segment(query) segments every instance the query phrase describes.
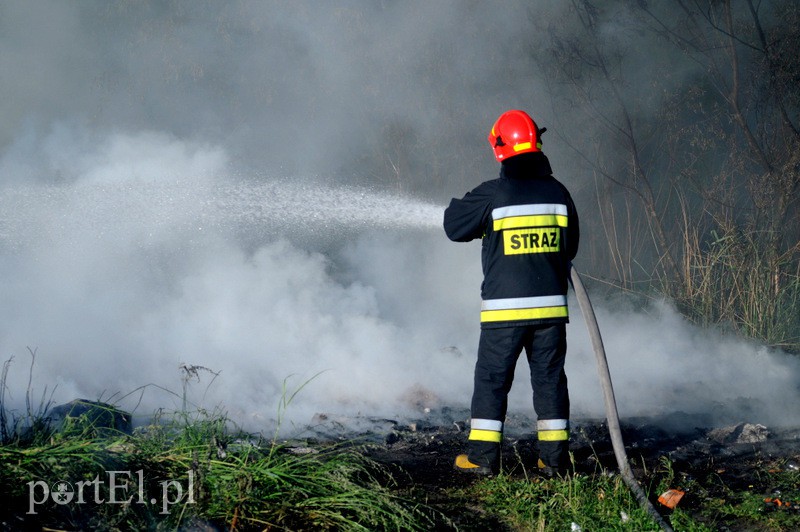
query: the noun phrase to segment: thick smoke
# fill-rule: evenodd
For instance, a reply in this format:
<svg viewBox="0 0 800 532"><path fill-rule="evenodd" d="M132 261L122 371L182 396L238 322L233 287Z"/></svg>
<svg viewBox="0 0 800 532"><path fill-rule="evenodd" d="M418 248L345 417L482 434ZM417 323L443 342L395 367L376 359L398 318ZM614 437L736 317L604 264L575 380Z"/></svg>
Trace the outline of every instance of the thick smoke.
<svg viewBox="0 0 800 532"><path fill-rule="evenodd" d="M56 403L81 398L115 400L144 420L157 408L181 409L185 397L191 404L222 409L247 428L270 429L282 399L307 382L286 413L292 423L309 423L315 413L380 416L415 416L425 408L468 407L478 333L480 246L448 243L441 228L442 203L497 172L484 145L484 128L503 108L540 106L520 43L530 41L524 7L518 16L498 15L486 3L267 3L233 2L210 4L17 2L0 6L2 88L7 104L0 109L0 295L0 354L12 360L5 405L22 411L28 384L28 348L36 352L31 392L38 397L47 387ZM754 422L798 422L773 416L771 404L797 402L798 361L688 325L668 305L651 305L648 313L595 300L622 415L741 413ZM451 135L453 144L480 142L481 150L425 196L407 184L433 177L402 175L404 157L435 160L425 141L437 135ZM601 399L589 341L574 303L568 368L576 416L602 416ZM514 413L533 416L525 368L520 365L511 404ZM492 79L498 68L521 71L519 86L497 86ZM367 170L378 184L366 187L353 173ZM549 16L556 17L561 3L547 3Z"/></svg>
<svg viewBox="0 0 800 532"><path fill-rule="evenodd" d="M537 45L530 40L528 1L506 4L506 9L519 15L511 18L485 2L285 2L137 3L97 1L74 3L36 0L0 6L0 65L7 74L0 81L0 88L8 105L0 107L0 147L7 146L30 130L45 136L55 122L80 123L93 130L156 131L224 147L237 165L276 173L336 175L339 180L363 179L399 186L412 182L429 190L432 179L439 185L466 174L464 168L442 168L438 156L426 148L435 139L464 154L466 164L493 171L491 160L464 147L485 141L485 126L476 131L475 124L489 123L508 106L536 106L546 113L544 91L537 89L528 47ZM512 86L503 81L509 71L520 71L520 86ZM558 3L546 2L552 17L559 13Z"/></svg>
<svg viewBox="0 0 800 532"><path fill-rule="evenodd" d="M114 135L83 150L80 135L46 138L29 164L12 149L2 163L20 173L57 172L63 183L7 186L2 197L2 297L6 311L0 324L1 352L15 356L10 385L12 403L20 408L27 384L27 347L35 348L34 389L55 388L56 403L77 397L118 399L127 407L142 401L136 413L145 418L157 408L181 409L184 398L207 409L221 408L247 427L263 429L273 424L281 398L310 380L286 414L297 425L310 422L314 414L415 416L425 408L468 406L478 329L479 246L448 243L440 227L442 206L353 186L334 186L299 177L255 180L232 176L223 150L156 134ZM786 397L800 371L796 360L686 325L668 306L654 305L649 313L597 303L622 415L708 414L746 415L754 421L777 423L788 419L769 415L775 403L795 399L796 391ZM596 417L603 415L592 352L577 306L573 304L569 366L575 415ZM530 413L530 388L521 365L511 407L517 415ZM76 153L75 164L60 168L66 153Z"/></svg>

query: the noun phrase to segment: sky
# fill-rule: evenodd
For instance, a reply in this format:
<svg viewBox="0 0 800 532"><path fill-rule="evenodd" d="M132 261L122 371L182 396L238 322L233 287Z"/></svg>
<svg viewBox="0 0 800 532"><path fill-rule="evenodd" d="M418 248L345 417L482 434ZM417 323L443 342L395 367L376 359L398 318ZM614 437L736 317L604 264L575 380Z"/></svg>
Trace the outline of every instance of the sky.
<svg viewBox="0 0 800 532"><path fill-rule="evenodd" d="M565 15L563 2L61 2L25 1L0 4L0 191L0 354L10 362L4 405L21 413L27 393L61 403L77 398L112 401L144 420L157 409L178 410L185 403L222 411L250 430L270 430L279 416L301 428L317 415L418 417L428 409L468 407L479 329L480 244L449 243L440 226L445 201L496 175L497 169L485 140L487 127L507 108L533 109L543 122L555 121L542 80L528 54L538 46L531 20L557 23ZM798 359L687 324L671 306L659 301L645 306L598 299L595 303L622 416L718 413L720 422L794 423L772 406L798 400ZM577 305L572 301L568 363L574 416L603 416L592 351ZM516 414L533 416L524 368L519 369L510 404ZM457 164L429 147L444 138L464 155ZM569 156L556 144L547 152L556 168L569 169ZM581 190L586 178L566 172L566 186ZM284 414L280 400L301 388Z"/></svg>

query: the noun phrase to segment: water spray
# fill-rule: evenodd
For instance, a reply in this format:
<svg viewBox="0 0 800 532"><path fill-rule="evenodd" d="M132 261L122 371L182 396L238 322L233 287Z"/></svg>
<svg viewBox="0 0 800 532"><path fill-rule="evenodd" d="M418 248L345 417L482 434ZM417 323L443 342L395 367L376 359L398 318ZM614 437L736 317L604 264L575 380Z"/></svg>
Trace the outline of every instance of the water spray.
<svg viewBox="0 0 800 532"><path fill-rule="evenodd" d="M656 510L631 471L622 437L618 413L612 383L602 339L594 312L590 300L577 270L572 265L570 275L570 279L587 326L596 358L597 367L602 387L609 431L614 452L621 476L640 504L660 527L665 531L672 532L672 528Z"/></svg>

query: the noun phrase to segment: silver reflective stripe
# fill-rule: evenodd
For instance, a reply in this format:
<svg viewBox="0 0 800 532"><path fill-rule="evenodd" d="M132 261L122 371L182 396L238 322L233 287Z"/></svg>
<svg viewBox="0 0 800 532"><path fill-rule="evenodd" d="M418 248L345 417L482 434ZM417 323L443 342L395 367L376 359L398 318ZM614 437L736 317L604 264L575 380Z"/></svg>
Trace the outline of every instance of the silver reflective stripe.
<svg viewBox="0 0 800 532"><path fill-rule="evenodd" d="M482 301L481 310L503 310L529 308L556 307L567 305L567 297L564 295L554 295L552 296L526 297L522 298L511 298L486 300Z"/></svg>
<svg viewBox="0 0 800 532"><path fill-rule="evenodd" d="M482 430L486 430L498 432L502 432L503 426L503 422L498 420L480 419L472 418L470 425L472 429Z"/></svg>
<svg viewBox="0 0 800 532"><path fill-rule="evenodd" d="M492 214L493 220L514 216L546 215L551 214L567 216L568 214L566 205L560 204L527 204L525 205L515 205L497 208L493 209Z"/></svg>
<svg viewBox="0 0 800 532"><path fill-rule="evenodd" d="M550 419L546 420L537 420L537 431L558 430L564 430L568 429L568 420L564 419Z"/></svg>

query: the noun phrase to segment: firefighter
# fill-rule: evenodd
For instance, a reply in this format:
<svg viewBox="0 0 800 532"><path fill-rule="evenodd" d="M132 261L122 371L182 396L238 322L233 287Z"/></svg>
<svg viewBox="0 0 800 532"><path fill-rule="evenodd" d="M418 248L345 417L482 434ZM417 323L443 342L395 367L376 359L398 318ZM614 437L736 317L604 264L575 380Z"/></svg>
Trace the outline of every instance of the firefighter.
<svg viewBox="0 0 800 532"><path fill-rule="evenodd" d="M538 467L547 477L565 473L569 464L569 399L564 365L566 352L567 295L569 271L579 244L579 220L568 189L553 177L548 158L541 151L541 135L546 129L540 129L528 114L519 110L508 110L497 119L488 137L496 158L501 165L499 178L484 182L460 199L452 199L444 214L444 229L450 240L461 242L482 238L481 331L475 372L467 453L456 457L456 470L480 474L495 474L500 467L500 448L507 408L507 397L511 387L517 359L524 348L529 365L537 427L539 456Z"/></svg>

